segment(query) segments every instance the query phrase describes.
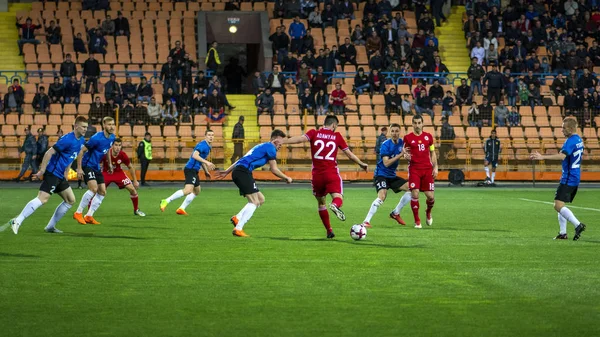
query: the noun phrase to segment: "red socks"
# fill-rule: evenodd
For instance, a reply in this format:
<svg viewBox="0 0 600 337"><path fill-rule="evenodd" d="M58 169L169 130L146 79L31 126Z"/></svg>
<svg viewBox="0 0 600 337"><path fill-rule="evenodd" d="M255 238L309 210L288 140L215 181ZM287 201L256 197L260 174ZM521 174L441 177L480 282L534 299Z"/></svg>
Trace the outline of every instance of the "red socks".
<svg viewBox="0 0 600 337"><path fill-rule="evenodd" d="M338 197L337 197L332 200L332 204L334 204L337 208L341 208L343 204L343 199Z"/></svg>
<svg viewBox="0 0 600 337"><path fill-rule="evenodd" d="M134 194L136 195L130 195L131 200L132 200L134 211L137 211L138 209L138 203L139 199L138 198L138 194Z"/></svg>
<svg viewBox="0 0 600 337"><path fill-rule="evenodd" d="M332 232L332 228L331 228L329 215L328 211L326 207L324 207L318 209L318 212L323 224L327 231L327 233L328 233Z"/></svg>
<svg viewBox="0 0 600 337"><path fill-rule="evenodd" d="M417 199L411 199L411 203L410 201L412 211L414 216L415 222L416 224L420 224L419 211L419 200Z"/></svg>
<svg viewBox="0 0 600 337"><path fill-rule="evenodd" d="M427 199L426 204L427 204L426 213L429 216L430 215L435 202L435 199L430 199L432 200Z"/></svg>

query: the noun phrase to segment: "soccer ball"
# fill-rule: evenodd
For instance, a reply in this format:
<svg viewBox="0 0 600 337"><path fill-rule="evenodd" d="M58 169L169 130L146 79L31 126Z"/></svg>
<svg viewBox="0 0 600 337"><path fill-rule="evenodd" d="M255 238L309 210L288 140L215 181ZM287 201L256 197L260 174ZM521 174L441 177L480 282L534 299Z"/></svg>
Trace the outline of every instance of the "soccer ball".
<svg viewBox="0 0 600 337"><path fill-rule="evenodd" d="M367 232L366 227L361 224L356 224L351 227L350 234L351 238L355 240L362 240L366 238Z"/></svg>

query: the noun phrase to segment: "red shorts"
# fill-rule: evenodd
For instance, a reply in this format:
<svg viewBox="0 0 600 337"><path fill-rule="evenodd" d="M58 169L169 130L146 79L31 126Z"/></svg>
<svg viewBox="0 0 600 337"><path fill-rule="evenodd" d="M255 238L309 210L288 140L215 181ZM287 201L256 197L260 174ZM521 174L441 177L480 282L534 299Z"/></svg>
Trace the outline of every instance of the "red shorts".
<svg viewBox="0 0 600 337"><path fill-rule="evenodd" d="M409 169L409 173L408 180L410 190L417 189L424 192L427 191L434 191L435 187L433 175L433 169Z"/></svg>
<svg viewBox="0 0 600 337"><path fill-rule="evenodd" d="M132 184L131 180L128 177L123 171L119 171L121 172L112 172L114 173L110 174L107 172L103 172L105 183L107 187L112 183L114 183L121 189L125 188L128 185Z"/></svg>
<svg viewBox="0 0 600 337"><path fill-rule="evenodd" d="M323 197L327 195L332 193L336 193L343 194L343 182L341 177L337 171L335 172L315 173L313 171L311 185L312 183L313 194L317 197Z"/></svg>

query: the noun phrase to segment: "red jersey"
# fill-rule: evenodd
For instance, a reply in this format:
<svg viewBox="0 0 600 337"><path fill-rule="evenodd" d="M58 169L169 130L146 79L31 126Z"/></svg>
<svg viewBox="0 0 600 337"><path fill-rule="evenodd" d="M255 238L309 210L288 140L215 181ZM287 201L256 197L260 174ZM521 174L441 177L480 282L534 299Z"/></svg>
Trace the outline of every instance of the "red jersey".
<svg viewBox="0 0 600 337"><path fill-rule="evenodd" d="M422 132L418 137L415 133L410 133L404 136L403 140L404 144L404 147L409 148L411 158L409 164L409 169L432 169L433 165L431 161L430 152L434 150L434 144L432 135L426 132Z"/></svg>
<svg viewBox="0 0 600 337"><path fill-rule="evenodd" d="M124 172L121 168L121 164L122 164L128 167L130 164L130 160L128 157L125 152L121 151L115 156L112 155L112 150L109 150L107 154L104 156L102 161L103 167L103 172L108 172L109 165L108 160L109 156L111 160L113 167L113 172Z"/></svg>
<svg viewBox="0 0 600 337"><path fill-rule="evenodd" d="M304 136L311 142L311 155L312 159L313 173L331 172L337 174L338 170L337 163L337 155L338 149L345 150L349 148L343 136L339 132L335 132L330 129L324 127L318 130L313 129L308 131Z"/></svg>
<svg viewBox="0 0 600 337"><path fill-rule="evenodd" d="M333 103L332 104L336 106L344 106L345 104L343 100L347 95L346 94L343 90L337 90L337 89L332 91L331 95L333 99Z"/></svg>

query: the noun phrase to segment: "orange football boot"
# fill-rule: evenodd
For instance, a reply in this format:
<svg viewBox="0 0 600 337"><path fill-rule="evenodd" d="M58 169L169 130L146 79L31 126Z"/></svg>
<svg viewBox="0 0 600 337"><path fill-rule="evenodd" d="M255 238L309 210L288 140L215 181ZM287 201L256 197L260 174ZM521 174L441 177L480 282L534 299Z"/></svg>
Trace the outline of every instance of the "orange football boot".
<svg viewBox="0 0 600 337"><path fill-rule="evenodd" d="M78 212L74 213L73 218L74 219L80 224L84 225L87 224L84 218L82 213L76 213Z"/></svg>
<svg viewBox="0 0 600 337"><path fill-rule="evenodd" d="M238 222L239 224L239 218L238 220L237 215L236 217L235 215L231 217L230 220L232 224L234 227L237 226Z"/></svg>
<svg viewBox="0 0 600 337"><path fill-rule="evenodd" d="M234 229L232 233L234 236L243 237L249 237L249 235L248 235L242 230L240 230Z"/></svg>
<svg viewBox="0 0 600 337"><path fill-rule="evenodd" d="M180 208L176 210L176 214L181 215L187 216L188 215L186 211L183 209Z"/></svg>
<svg viewBox="0 0 600 337"><path fill-rule="evenodd" d="M87 224L100 225L101 223L97 221L92 217L94 216L85 216L84 219Z"/></svg>

